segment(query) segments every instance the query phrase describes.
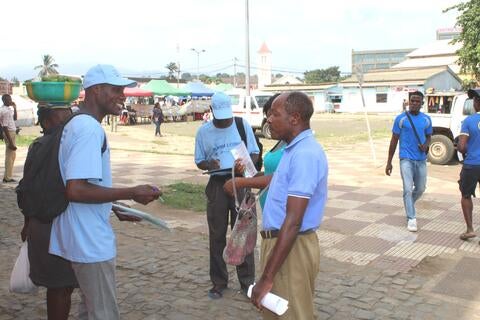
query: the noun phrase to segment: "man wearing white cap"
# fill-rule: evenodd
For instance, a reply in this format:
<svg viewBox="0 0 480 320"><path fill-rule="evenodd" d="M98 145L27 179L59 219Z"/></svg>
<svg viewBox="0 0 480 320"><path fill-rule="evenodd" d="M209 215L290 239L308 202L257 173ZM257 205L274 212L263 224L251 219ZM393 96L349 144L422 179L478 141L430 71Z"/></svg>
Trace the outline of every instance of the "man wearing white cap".
<svg viewBox="0 0 480 320"><path fill-rule="evenodd" d="M60 170L66 186L66 197L70 202L66 210L53 220L49 252L70 261L79 285L86 310L82 310L79 318L116 320L120 318L116 299L115 266L116 249L115 238L109 219L113 201L131 199L142 204L146 204L158 198L161 193L158 188L148 185L143 185L127 188L112 188L110 161L110 153L105 133L101 125L103 118L108 114L118 115L125 98L123 88L135 86L135 82L121 77L116 69L109 65L96 65L86 72L84 80L85 98L83 111L88 114L76 116L64 128L58 155ZM115 212L120 220L136 220L131 217Z"/></svg>
<svg viewBox="0 0 480 320"><path fill-rule="evenodd" d="M466 155L460 175L459 186L462 196L461 201L461 205L467 228L466 232L460 235L460 240L467 240L476 236L473 227L472 215L473 209L473 204L471 196L475 196L475 192L477 184L480 180L480 93L480 88L468 90L468 97L473 100L473 106L476 113L469 116L462 122L461 130L457 147L458 151Z"/></svg>
<svg viewBox="0 0 480 320"><path fill-rule="evenodd" d="M237 215L233 198L225 193L223 186L226 181L231 178L231 168L235 165L233 156L230 151L242 141L234 119L229 96L222 93L217 93L212 96L212 105L213 121L205 123L197 130L195 149L195 163L200 170L216 171L211 173L205 192L207 197L207 218L209 229L210 263L210 276L213 286L208 292L208 296L212 299L218 299L222 297L222 293L228 284L228 275L227 268L222 256L223 251L226 245L226 236L228 224L233 228ZM245 257L245 262L237 267L237 273L242 291L246 293L249 285L253 283L255 270L253 253ZM260 152L251 127L246 121L242 119L246 135L247 149L254 163L255 163Z"/></svg>

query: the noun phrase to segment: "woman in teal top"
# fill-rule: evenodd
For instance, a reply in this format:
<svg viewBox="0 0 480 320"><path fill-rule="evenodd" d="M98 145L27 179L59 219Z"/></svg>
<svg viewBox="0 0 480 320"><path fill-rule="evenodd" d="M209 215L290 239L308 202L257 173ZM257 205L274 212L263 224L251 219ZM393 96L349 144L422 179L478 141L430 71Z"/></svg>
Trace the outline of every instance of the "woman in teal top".
<svg viewBox="0 0 480 320"><path fill-rule="evenodd" d="M281 158L283 155L286 144L284 141L279 141L270 151L265 154L264 159L264 175L271 175L275 172L277 168ZM260 203L262 210L263 210L266 199L267 193L269 191L265 191L260 198Z"/></svg>

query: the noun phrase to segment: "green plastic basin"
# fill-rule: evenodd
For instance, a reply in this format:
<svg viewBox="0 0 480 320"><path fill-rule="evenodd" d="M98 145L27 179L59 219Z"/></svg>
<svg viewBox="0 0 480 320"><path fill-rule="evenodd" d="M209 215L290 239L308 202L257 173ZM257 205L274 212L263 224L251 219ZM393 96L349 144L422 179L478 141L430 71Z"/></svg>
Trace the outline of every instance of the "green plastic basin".
<svg viewBox="0 0 480 320"><path fill-rule="evenodd" d="M79 96L82 85L81 83L69 82L31 82L26 84L27 91L28 97L37 102L64 103L69 103L77 99Z"/></svg>

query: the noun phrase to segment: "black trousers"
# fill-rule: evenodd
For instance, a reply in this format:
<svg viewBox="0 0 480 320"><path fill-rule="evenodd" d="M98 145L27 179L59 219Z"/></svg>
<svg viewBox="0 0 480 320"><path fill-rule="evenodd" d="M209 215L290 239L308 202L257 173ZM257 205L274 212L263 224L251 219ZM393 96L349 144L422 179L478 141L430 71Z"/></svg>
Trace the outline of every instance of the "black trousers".
<svg viewBox="0 0 480 320"><path fill-rule="evenodd" d="M227 195L223 189L223 185L228 178L223 177L211 176L206 187L205 193L207 197L207 218L209 230L210 260L210 277L214 286L225 287L228 285L228 274L226 264L222 256L226 243L226 236L228 224L232 230L235 223L237 215L234 198ZM255 271L254 256L253 252L246 257L244 263L236 267L238 279L242 288L246 288L254 282ZM239 202L243 197L243 192L239 192Z"/></svg>

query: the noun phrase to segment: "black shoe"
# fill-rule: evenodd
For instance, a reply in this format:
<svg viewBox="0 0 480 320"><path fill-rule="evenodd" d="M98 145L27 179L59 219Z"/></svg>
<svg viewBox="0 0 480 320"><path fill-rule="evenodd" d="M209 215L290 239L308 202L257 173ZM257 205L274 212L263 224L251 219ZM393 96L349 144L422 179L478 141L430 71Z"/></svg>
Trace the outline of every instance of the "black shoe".
<svg viewBox="0 0 480 320"><path fill-rule="evenodd" d="M223 296L222 292L227 288L225 287L221 287L215 286L209 290L208 293L208 297L211 299L216 300L222 298Z"/></svg>
<svg viewBox="0 0 480 320"><path fill-rule="evenodd" d="M248 298L248 292L249 286L241 286L240 292L246 297Z"/></svg>
<svg viewBox="0 0 480 320"><path fill-rule="evenodd" d="M16 180L12 179L5 179L4 177L3 182L6 183L16 182Z"/></svg>

